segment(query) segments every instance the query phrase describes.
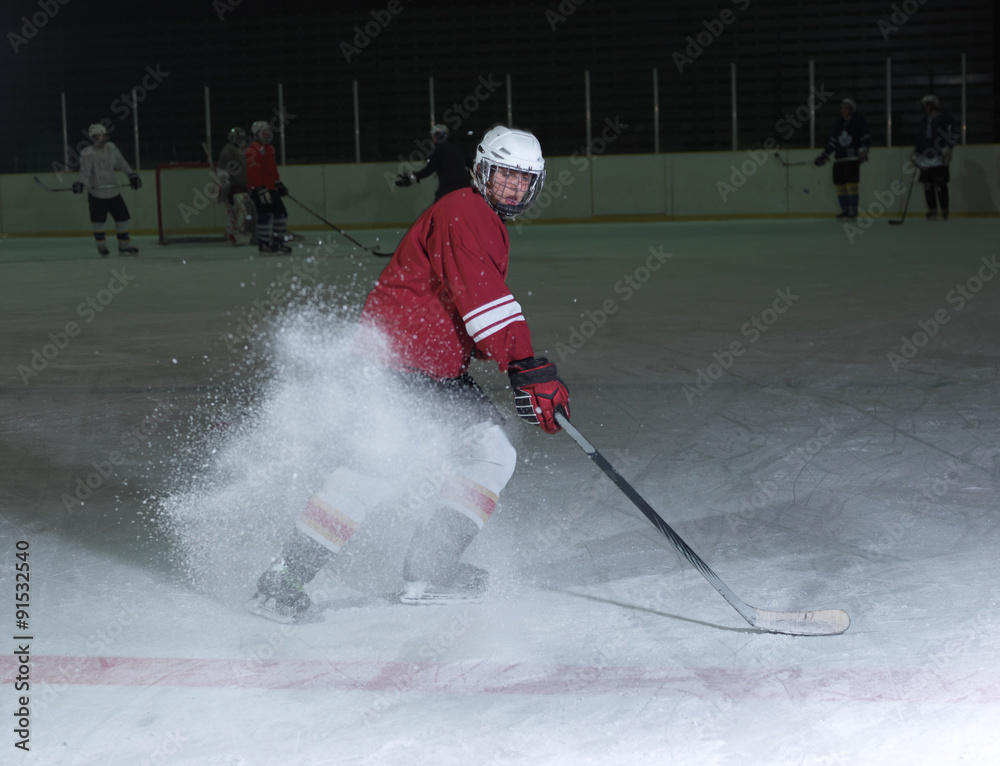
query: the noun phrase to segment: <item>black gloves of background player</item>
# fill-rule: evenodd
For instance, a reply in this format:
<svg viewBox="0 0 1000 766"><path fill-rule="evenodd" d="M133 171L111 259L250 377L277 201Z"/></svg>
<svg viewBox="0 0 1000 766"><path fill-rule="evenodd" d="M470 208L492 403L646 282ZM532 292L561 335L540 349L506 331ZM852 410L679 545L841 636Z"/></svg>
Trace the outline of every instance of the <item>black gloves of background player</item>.
<svg viewBox="0 0 1000 766"><path fill-rule="evenodd" d="M825 164L829 159L829 155L824 152L815 159L814 164L817 166L821 166Z"/></svg>
<svg viewBox="0 0 1000 766"><path fill-rule="evenodd" d="M418 180L413 172L407 174L401 173L394 182L396 186L407 187L420 181Z"/></svg>
<svg viewBox="0 0 1000 766"><path fill-rule="evenodd" d="M75 181L72 185L72 192L76 194L80 194L84 192L85 187L83 183L79 181Z"/></svg>
<svg viewBox="0 0 1000 766"><path fill-rule="evenodd" d="M128 173L128 178L130 185L133 190L137 190L141 188L142 184L140 176L136 173Z"/></svg>
<svg viewBox="0 0 1000 766"><path fill-rule="evenodd" d="M270 190L264 186L260 186L250 189L250 195L254 202L258 206L268 206L272 203Z"/></svg>
<svg viewBox="0 0 1000 766"><path fill-rule="evenodd" d="M570 418L568 389L557 375L556 366L545 358L533 357L510 363L508 373L513 390L517 414L528 423L539 425L548 433L555 433L561 430L555 419L556 409L562 409L566 417Z"/></svg>
<svg viewBox="0 0 1000 766"><path fill-rule="evenodd" d="M275 190L280 197L285 197L288 193L287 187L280 181L275 182Z"/></svg>

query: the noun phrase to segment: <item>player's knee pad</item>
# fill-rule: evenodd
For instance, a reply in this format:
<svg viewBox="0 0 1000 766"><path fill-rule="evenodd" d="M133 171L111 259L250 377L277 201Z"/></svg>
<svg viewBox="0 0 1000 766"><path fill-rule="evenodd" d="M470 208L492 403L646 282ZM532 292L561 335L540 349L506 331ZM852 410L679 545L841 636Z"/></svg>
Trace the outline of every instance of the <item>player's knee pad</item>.
<svg viewBox="0 0 1000 766"><path fill-rule="evenodd" d="M512 476L516 463L516 451L501 427L495 423L486 422L470 427L463 432L457 456L450 479L442 489L442 504L464 515L481 527L492 515L500 494Z"/></svg>
<svg viewBox="0 0 1000 766"><path fill-rule="evenodd" d="M298 530L330 550L336 552L347 543L363 522L369 510L383 500L391 489L384 482L342 466L334 470L326 479L318 491L310 498L304 511L296 523Z"/></svg>

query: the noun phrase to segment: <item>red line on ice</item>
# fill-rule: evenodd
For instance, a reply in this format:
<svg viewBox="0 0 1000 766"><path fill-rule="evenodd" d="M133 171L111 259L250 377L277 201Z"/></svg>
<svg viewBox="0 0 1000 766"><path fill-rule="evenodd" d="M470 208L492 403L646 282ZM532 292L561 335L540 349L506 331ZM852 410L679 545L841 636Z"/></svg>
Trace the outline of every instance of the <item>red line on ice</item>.
<svg viewBox="0 0 1000 766"><path fill-rule="evenodd" d="M299 660L280 660L134 657L31 656L29 682L47 684L275 689L318 689L372 691L551 695L643 692L689 694L700 698L821 701L872 701L1000 703L1000 676L994 672L919 670L884 671L859 669L806 671L800 668L766 671L713 668L673 668L479 662L433 664ZM14 684L20 663L14 657L0 657L0 684Z"/></svg>

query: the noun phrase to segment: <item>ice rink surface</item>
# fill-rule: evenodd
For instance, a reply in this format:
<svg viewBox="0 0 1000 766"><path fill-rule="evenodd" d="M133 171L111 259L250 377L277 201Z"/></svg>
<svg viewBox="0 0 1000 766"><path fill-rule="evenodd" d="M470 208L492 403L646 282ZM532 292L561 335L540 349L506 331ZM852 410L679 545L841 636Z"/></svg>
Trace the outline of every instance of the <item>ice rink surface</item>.
<svg viewBox="0 0 1000 766"><path fill-rule="evenodd" d="M465 556L494 575L492 591L480 605L404 608L379 597L396 586L412 518L388 504L310 587L327 609L321 622L282 627L248 614L242 605L306 497L352 439L336 418L368 395L379 410L379 388L360 386L339 336L384 263L332 235L309 232L291 256L267 257L222 244L161 247L140 236L140 257L99 259L88 239L0 239L3 385L0 415L0 680L2 763L75 765L466 764L682 764L721 765L990 764L1000 762L1000 646L998 321L1000 220L929 222L914 217L899 228L880 220L851 238L834 220L512 226L510 285L528 318L537 351L555 360L571 391L574 423L742 599L767 609L846 608L853 625L839 637L791 637L754 631L566 436L548 436L516 420L503 374L478 362L474 374L506 412L520 461L497 512ZM351 232L390 249L401 231ZM24 625L15 623L16 593L31 593ZM16 566L28 561L31 588L18 588ZM383 427L400 416L386 400Z"/></svg>

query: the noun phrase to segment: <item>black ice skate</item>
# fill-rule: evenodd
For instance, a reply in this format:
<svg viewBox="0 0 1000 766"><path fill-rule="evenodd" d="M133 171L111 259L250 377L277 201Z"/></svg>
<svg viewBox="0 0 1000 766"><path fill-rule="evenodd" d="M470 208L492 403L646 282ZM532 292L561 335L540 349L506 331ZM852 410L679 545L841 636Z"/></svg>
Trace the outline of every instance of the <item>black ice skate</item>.
<svg viewBox="0 0 1000 766"><path fill-rule="evenodd" d="M330 552L322 546L304 535L296 532L284 545L282 555L258 579L256 593L246 602L247 609L252 613L280 623L291 623L307 619L313 602L304 591L304 585L312 580L329 558Z"/></svg>
<svg viewBox="0 0 1000 766"><path fill-rule="evenodd" d="M257 585L257 593L248 600L247 609L252 613L280 623L290 624L296 621L308 612L312 604L311 600L303 589L304 583L292 573L283 558L279 558L274 564L259 577Z"/></svg>
<svg viewBox="0 0 1000 766"><path fill-rule="evenodd" d="M118 252L120 256L137 256L139 252L138 248L130 246L119 247Z"/></svg>
<svg viewBox="0 0 1000 766"><path fill-rule="evenodd" d="M458 564L458 576L448 584L437 584L422 580L407 581L399 595L400 603L410 605L443 605L461 603L479 603L488 587L489 574L486 570L467 564Z"/></svg>
<svg viewBox="0 0 1000 766"><path fill-rule="evenodd" d="M458 560L478 532L477 524L453 509L442 508L420 526L412 538L403 569L404 586L399 595L400 603L413 605L434 604L473 603L480 600L488 585L488 572Z"/></svg>

